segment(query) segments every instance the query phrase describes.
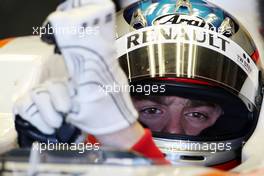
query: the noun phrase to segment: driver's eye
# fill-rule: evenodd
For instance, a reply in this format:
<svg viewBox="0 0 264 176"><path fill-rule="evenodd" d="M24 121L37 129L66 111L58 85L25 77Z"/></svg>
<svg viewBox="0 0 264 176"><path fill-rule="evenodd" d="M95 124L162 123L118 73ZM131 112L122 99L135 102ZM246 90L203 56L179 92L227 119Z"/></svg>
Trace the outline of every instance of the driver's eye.
<svg viewBox="0 0 264 176"><path fill-rule="evenodd" d="M209 117L203 114L204 113L196 112L192 112L184 114L186 117L198 120L203 121L207 120L208 118Z"/></svg>
<svg viewBox="0 0 264 176"><path fill-rule="evenodd" d="M149 115L153 115L162 114L163 112L163 111L157 108L153 107L148 107L150 108L145 108L141 110L140 109L140 113L148 114Z"/></svg>

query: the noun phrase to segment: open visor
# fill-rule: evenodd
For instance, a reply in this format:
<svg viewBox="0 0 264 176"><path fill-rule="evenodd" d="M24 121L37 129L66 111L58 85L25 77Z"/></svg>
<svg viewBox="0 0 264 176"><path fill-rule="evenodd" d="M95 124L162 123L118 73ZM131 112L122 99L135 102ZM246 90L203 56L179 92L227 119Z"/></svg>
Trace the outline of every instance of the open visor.
<svg viewBox="0 0 264 176"><path fill-rule="evenodd" d="M216 32L197 27L182 25L164 25L162 26L155 26L149 27L132 32L118 39L117 42L119 62L126 73L132 84L151 85L155 84L164 85L166 91L162 94L155 94L155 96L176 96L184 98L205 101L221 106L223 113L220 118L207 129L199 134L207 134L202 137L208 137L223 136L227 137L245 135L251 128L255 122L254 114L256 113L255 98L258 92L259 87L258 78L258 68L248 54L232 40ZM179 80L196 80L187 83L183 83ZM180 78L176 82L171 78ZM135 96L141 96L135 92ZM148 98L143 95L142 99Z"/></svg>

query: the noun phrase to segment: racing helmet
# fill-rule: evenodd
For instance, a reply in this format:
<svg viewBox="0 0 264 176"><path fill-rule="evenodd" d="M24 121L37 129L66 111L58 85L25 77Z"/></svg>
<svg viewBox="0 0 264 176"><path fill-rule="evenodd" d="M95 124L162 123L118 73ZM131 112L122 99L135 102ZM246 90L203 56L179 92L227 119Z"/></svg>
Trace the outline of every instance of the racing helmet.
<svg viewBox="0 0 264 176"><path fill-rule="evenodd" d="M179 165L194 165L211 166L222 169L229 169L239 164L243 145L249 138L255 129L257 122L262 100L261 85L262 87L261 72L259 66L259 54L251 37L243 26L232 16L222 9L204 0L143 0L132 4L117 13L117 53L120 65L128 76L132 98L134 102L161 102L163 98L186 100L187 104L197 104L191 114L180 114L182 119L187 118L181 124L189 122L190 131L196 131L196 133L186 132L186 129L172 132L163 127L169 124L173 126L173 121L167 120L169 112L161 117L155 116L164 112L156 110L153 106L148 112L148 120L144 119L144 108L139 110L139 120L143 125L151 130L156 144L172 164ZM207 116L201 115L195 108L208 106L216 108L220 112L210 124L199 129L194 129L205 124L212 111L208 112ZM170 112L170 117L177 113L175 105ZM155 120L161 128L152 127Z"/></svg>

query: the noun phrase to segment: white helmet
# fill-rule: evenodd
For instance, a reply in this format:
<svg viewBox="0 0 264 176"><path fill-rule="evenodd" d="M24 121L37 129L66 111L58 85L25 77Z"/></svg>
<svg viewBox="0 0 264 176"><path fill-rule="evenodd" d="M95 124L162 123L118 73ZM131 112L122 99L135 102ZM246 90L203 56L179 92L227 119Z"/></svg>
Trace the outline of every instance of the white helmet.
<svg viewBox="0 0 264 176"><path fill-rule="evenodd" d="M172 121L165 119L169 118L165 113L160 121L149 111L150 118L146 120L141 110L139 119L142 124L152 130L155 141L158 146L172 163L182 165L199 165L212 166L225 169L229 169L239 164L242 146L252 134L257 124L262 98L261 88L262 84L261 73L258 67L259 54L251 37L242 25L230 15L220 8L203 0L144 0L132 4L117 14L117 37L118 57L121 65L129 79L134 91L131 92L134 102L141 101L158 102L163 98L180 98L200 107L208 105L220 110L216 118L208 125L198 130L194 127L198 122L202 124L207 117L201 116L196 112L190 116L198 116L193 123L192 130L197 132L188 132L184 129L172 132L165 125L173 126ZM136 88L148 86L149 93ZM159 126L153 124L153 120L158 122ZM171 112L176 113L175 108Z"/></svg>

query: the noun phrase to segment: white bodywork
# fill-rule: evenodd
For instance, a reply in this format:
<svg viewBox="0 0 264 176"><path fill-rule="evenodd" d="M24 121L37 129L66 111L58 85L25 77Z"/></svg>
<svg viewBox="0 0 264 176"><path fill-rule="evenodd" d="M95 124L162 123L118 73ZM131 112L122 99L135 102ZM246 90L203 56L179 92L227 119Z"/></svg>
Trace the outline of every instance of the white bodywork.
<svg viewBox="0 0 264 176"><path fill-rule="evenodd" d="M4 152L16 146L16 133L14 127L12 115L12 104L18 94L24 92L32 87L32 86L42 82L46 79L52 77L58 77L65 76L65 68L61 56L53 54L54 48L41 42L38 36L33 37L26 37L14 39L6 45L0 49L0 83L1 87L0 106L0 153ZM260 52L261 58L264 58L263 45L261 38L257 30L258 23L257 22L256 5L253 0L209 0L212 2L222 7L241 21L244 26L249 30L256 42L258 48ZM235 169L236 171L245 172L252 170L256 168L264 167L264 160L262 155L264 154L264 140L263 142L264 134L264 109L262 108L258 126L254 134L245 146L243 150L243 161L245 161L242 165ZM111 167L107 172L108 167L104 167L104 172L103 174L99 168L100 174L98 172L97 167L93 167L97 174L95 175L105 175L105 173L109 173L127 175L176 175L187 176L196 175L209 169L201 168L197 169L193 168L155 167L137 168L137 169L129 167L115 168Z"/></svg>
<svg viewBox="0 0 264 176"><path fill-rule="evenodd" d="M184 167L160 166L135 166L137 167L126 166L102 165L96 165L74 164L69 165L63 164L44 164L32 165L21 163L20 164L12 162L5 163L5 167L11 170L18 171L11 174L2 174L5 176L11 176L15 175L24 176L33 175L34 173L40 175L50 175L54 176L67 175L72 176L76 175L95 176L104 176L108 175L113 176L209 176L212 174L211 176L230 176L222 174L221 173L211 169L206 169L199 167Z"/></svg>
<svg viewBox="0 0 264 176"><path fill-rule="evenodd" d="M0 85L1 89L0 104L0 154L16 146L16 133L14 127L12 112L12 106L15 99L21 94L49 77L53 77L65 75L65 71L63 61L59 55L54 55L52 46L47 45L40 41L39 37L20 37L12 40L1 48L0 49Z"/></svg>

